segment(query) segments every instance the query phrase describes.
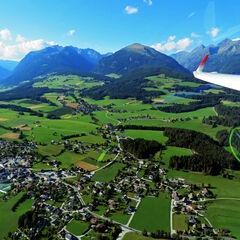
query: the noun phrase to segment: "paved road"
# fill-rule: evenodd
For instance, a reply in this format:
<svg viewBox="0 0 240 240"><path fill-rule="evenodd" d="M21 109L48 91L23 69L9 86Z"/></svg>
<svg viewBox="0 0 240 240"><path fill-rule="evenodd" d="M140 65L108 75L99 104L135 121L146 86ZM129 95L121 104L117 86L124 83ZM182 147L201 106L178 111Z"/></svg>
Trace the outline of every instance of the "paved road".
<svg viewBox="0 0 240 240"><path fill-rule="evenodd" d="M129 219L128 223L125 225L129 226L136 212L136 211L131 215L131 217ZM141 202L141 198L140 200L137 200L136 209L137 211L137 209L139 206Z"/></svg>
<svg viewBox="0 0 240 240"><path fill-rule="evenodd" d="M84 209L92 215L96 217L106 221L110 221L121 226L125 231L125 229L127 230L139 233L140 233L142 232L138 230L133 228L121 223L116 221L103 216L97 214L91 211L87 208Z"/></svg>

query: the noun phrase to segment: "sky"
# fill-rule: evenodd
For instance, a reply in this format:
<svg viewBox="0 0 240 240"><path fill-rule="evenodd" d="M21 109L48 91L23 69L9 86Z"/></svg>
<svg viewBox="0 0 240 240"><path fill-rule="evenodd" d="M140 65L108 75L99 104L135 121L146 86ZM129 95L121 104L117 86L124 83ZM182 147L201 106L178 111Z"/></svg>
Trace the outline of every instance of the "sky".
<svg viewBox="0 0 240 240"><path fill-rule="evenodd" d="M45 47L57 44L65 46L70 45L82 48L92 48L102 53L114 52L125 46L134 43L141 43L152 47L161 52L168 54L184 50L190 50L201 44L207 45L211 44L215 44L226 38L236 39L240 38L240 0L8 0L6 1L0 1L0 59L5 59L20 60L28 52L41 49Z"/></svg>

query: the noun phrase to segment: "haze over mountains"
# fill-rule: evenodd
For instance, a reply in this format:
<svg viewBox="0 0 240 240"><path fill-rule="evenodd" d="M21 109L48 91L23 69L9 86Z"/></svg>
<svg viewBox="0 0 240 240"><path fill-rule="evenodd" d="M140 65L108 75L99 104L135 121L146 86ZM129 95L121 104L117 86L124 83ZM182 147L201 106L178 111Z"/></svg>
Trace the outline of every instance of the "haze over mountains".
<svg viewBox="0 0 240 240"><path fill-rule="evenodd" d="M11 75L11 71L8 70L0 66L0 80L4 79L5 78L6 78Z"/></svg>
<svg viewBox="0 0 240 240"><path fill-rule="evenodd" d="M81 49L70 46L65 47L57 46L51 46L39 51L31 52L24 57L19 63L10 76L1 81L1 85L16 85L22 82L33 79L36 77L52 73L63 74L80 74L96 73L101 75L105 75L111 73L115 73L120 75L129 74L130 72L144 69L147 71L153 71L157 69L164 73L174 74L177 76L188 75L191 73L179 64L176 60L149 47L139 44L133 44L120 50L113 54L107 54L103 55L92 49Z"/></svg>
<svg viewBox="0 0 240 240"><path fill-rule="evenodd" d="M115 73L123 75L135 70L145 68L145 69L150 68L154 69L155 68L163 69L164 71L168 71L172 70L174 72L185 74L190 73L185 69L173 59L165 54L161 53L150 47L135 43L124 48L107 57L101 59L98 64L96 68L96 72L103 74Z"/></svg>
<svg viewBox="0 0 240 240"><path fill-rule="evenodd" d="M209 61L208 61L204 70L211 72L211 71L223 73L240 74L240 40L234 41L230 39L226 39L216 45L212 45L208 46L201 45L194 49L190 52L179 52L175 54L171 55L177 61L183 66L192 72L197 68L201 59L204 55L209 54L210 56Z"/></svg>
<svg viewBox="0 0 240 240"><path fill-rule="evenodd" d="M20 62L0 60L0 85L17 85L20 83L31 80L39 76L55 73L60 74L87 74L96 73L102 75L106 75L111 73L115 73L121 76L139 72L140 74L145 73L163 73L170 76L191 76L191 72L197 68L201 59L205 54L209 54L210 58L205 69L207 71L215 71L229 73L240 74L240 41L235 41L226 39L217 45L213 45L207 46L201 45L189 52L179 52L170 56L161 53L150 47L136 43L127 46L112 54L102 54L92 49L80 49L76 47L69 46L63 47L58 45L45 48L39 51L31 52L24 57Z"/></svg>
<svg viewBox="0 0 240 240"><path fill-rule="evenodd" d="M10 77L2 81L2 84L15 85L22 82L27 80L31 80L38 76L45 75L50 73L67 74L69 73L74 74L79 74L92 71L96 62L98 61L101 56L94 50L83 50L73 47L69 46L65 47L57 46L52 46L39 51L31 52L24 57L19 63L15 69Z"/></svg>

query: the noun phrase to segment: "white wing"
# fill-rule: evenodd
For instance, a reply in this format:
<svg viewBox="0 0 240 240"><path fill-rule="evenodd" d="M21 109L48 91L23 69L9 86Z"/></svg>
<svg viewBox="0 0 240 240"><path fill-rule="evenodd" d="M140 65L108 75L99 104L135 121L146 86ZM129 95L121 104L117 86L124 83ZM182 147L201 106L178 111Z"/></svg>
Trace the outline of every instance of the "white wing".
<svg viewBox="0 0 240 240"><path fill-rule="evenodd" d="M196 71L193 72L194 76L198 79L211 83L228 88L240 91L240 75L224 74L215 73L210 73L204 72L202 71L207 61L208 57L208 55L206 55L202 60L199 66Z"/></svg>

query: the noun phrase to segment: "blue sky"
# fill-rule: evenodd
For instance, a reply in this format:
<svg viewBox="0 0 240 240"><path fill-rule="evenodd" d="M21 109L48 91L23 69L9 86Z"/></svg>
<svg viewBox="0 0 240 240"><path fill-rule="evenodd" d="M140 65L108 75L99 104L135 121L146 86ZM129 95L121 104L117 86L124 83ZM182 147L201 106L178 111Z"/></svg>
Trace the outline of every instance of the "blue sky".
<svg viewBox="0 0 240 240"><path fill-rule="evenodd" d="M206 44L214 44L227 37L234 39L240 37L240 0L8 0L0 2L0 58L9 59L19 59L32 50L36 50L52 44L67 45L72 45L83 48L91 47L101 52L113 52L131 43L137 42L155 47L158 50L168 54L182 50L188 50L196 46L201 43Z"/></svg>

